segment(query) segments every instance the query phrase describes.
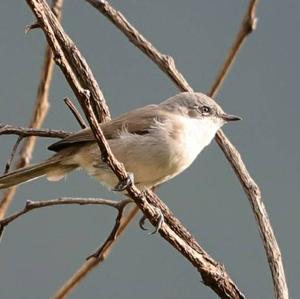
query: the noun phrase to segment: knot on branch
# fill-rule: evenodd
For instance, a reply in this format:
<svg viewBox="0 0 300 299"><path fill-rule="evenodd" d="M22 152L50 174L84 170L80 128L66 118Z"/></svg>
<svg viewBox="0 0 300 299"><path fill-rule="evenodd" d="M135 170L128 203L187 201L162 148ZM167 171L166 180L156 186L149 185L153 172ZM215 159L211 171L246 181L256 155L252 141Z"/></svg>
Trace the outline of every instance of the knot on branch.
<svg viewBox="0 0 300 299"><path fill-rule="evenodd" d="M26 200L25 208L28 209L29 209L33 206L31 205L34 205L34 201L30 200Z"/></svg>
<svg viewBox="0 0 300 299"><path fill-rule="evenodd" d="M34 23L30 25L28 25L26 26L24 32L25 30L25 34L28 34L31 30L39 28L41 28L39 24L38 23Z"/></svg>
<svg viewBox="0 0 300 299"><path fill-rule="evenodd" d="M248 17L244 20L244 22L243 26L245 31L247 35L251 33L255 30L256 30L258 21L258 18L254 16L256 15L250 15L252 16Z"/></svg>
<svg viewBox="0 0 300 299"><path fill-rule="evenodd" d="M173 69L175 66L175 62L172 56L168 55L163 55L162 59L164 63L169 69Z"/></svg>
<svg viewBox="0 0 300 299"><path fill-rule="evenodd" d="M253 194L256 198L261 199L262 196L260 188L253 182L250 182L247 187L247 190L248 188L250 194Z"/></svg>
<svg viewBox="0 0 300 299"><path fill-rule="evenodd" d="M86 105L90 105L90 100L91 94L90 90L86 89L81 89L80 91L80 95L85 99Z"/></svg>
<svg viewBox="0 0 300 299"><path fill-rule="evenodd" d="M63 62L62 64L62 58L60 54L56 53L54 53L54 58L53 58L55 62L58 66L62 66Z"/></svg>

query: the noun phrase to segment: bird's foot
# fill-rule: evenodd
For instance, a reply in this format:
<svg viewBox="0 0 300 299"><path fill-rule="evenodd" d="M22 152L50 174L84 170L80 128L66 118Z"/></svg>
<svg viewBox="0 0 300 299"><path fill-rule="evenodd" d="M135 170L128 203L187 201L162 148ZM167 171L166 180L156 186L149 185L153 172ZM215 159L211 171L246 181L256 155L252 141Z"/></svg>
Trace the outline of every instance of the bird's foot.
<svg viewBox="0 0 300 299"><path fill-rule="evenodd" d="M134 177L133 173L129 172L128 173L128 174L127 178L123 180L118 182L118 183L112 190L117 192L121 192L125 190L128 187L134 183Z"/></svg>
<svg viewBox="0 0 300 299"><path fill-rule="evenodd" d="M157 219L157 223L156 223L155 228L151 233L150 231L149 235L152 235L158 232L161 228L164 223L164 217L162 212L159 208L155 208L158 214L159 214ZM143 215L139 222L139 225L142 230L147 230L149 229L145 228L145 220L148 218L144 215Z"/></svg>

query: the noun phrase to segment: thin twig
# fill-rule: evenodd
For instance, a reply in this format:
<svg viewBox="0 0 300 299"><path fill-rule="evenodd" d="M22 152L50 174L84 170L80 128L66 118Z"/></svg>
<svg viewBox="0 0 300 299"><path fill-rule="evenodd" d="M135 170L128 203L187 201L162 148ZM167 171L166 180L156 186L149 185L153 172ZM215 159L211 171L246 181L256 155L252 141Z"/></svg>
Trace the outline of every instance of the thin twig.
<svg viewBox="0 0 300 299"><path fill-rule="evenodd" d="M257 25L256 10L259 0L250 0L248 8L241 25L240 29L232 46L228 53L224 63L217 76L208 94L212 97L215 97L227 76L230 71L239 51L242 47L248 36L255 30Z"/></svg>
<svg viewBox="0 0 300 299"><path fill-rule="evenodd" d="M23 138L22 136L19 136L13 147L9 158L5 166L4 174L5 174L9 171L14 158L18 147Z"/></svg>
<svg viewBox="0 0 300 299"><path fill-rule="evenodd" d="M130 198L128 201L128 198L126 202L125 199L118 207L118 214L115 221L115 224L111 232L108 237L105 241L104 244L93 253L89 256L88 255L87 260L91 258L96 258L102 255L107 246L116 240L117 236L117 234L121 226L121 221L124 214L124 211L127 204L131 202L132 204L132 200Z"/></svg>
<svg viewBox="0 0 300 299"><path fill-rule="evenodd" d="M160 53L144 36L140 34L138 30L131 25L121 12L115 9L108 1L104 0L99 1L97 0L85 0L100 11L104 15L119 29L126 35L130 42L134 44L137 47L147 56L159 66L162 71L166 73L173 82L181 89L187 91L193 91L192 89L182 74L177 70L174 59L171 56Z"/></svg>
<svg viewBox="0 0 300 299"><path fill-rule="evenodd" d="M58 138L64 138L73 133L71 132L64 131L62 130L42 129L28 128L20 127L16 127L9 125L0 125L0 135L17 135L23 137L37 136L37 137Z"/></svg>
<svg viewBox="0 0 300 299"><path fill-rule="evenodd" d="M76 58L82 58L76 47L76 56L72 55L75 45L65 33L60 25L56 20L48 6L44 0L26 0L33 11L40 25L46 36L50 46L55 53L56 61L63 71L79 101L85 113L100 149L103 157L106 162L116 175L121 182L127 178L127 174L122 164L115 159L110 149L96 118L92 107L90 98L94 100L94 95L90 90L90 83L86 81L78 81L73 69L75 64L68 62ZM203 279L220 297L227 298L244 298L243 294L241 293L220 264L205 256L200 252L189 245L196 240L184 239L179 235L184 235L183 230L186 230L178 220L178 226L176 231L183 231L179 234L174 232L169 226L164 223L159 232L166 240L193 264L201 274ZM153 225L156 225L160 216L156 206L160 207L162 203L151 196L151 193L143 194L132 184L126 188L127 193L135 202L147 217Z"/></svg>
<svg viewBox="0 0 300 299"><path fill-rule="evenodd" d="M87 127L87 126L83 118L79 112L76 107L69 98L65 98L64 101L65 103L68 107L78 122L81 128L83 129Z"/></svg>
<svg viewBox="0 0 300 299"><path fill-rule="evenodd" d="M66 298L91 271L107 258L113 246L125 231L128 226L136 216L139 210L140 209L136 206L130 210L128 214L124 216L121 220L121 224L116 234L116 239L113 241L107 244L105 248L103 248L102 253L97 257L92 257L83 263L80 267L63 285L54 295L51 299L62 299Z"/></svg>
<svg viewBox="0 0 300 299"><path fill-rule="evenodd" d="M47 46L45 52L44 64L42 70L40 82L38 88L36 101L33 115L29 127L34 128L40 128L45 118L48 111L49 105L48 99L49 97L49 92L53 74L54 66L53 60L53 56L51 50L49 46ZM36 141L36 137L32 136L24 141L23 145L20 151L20 156L19 160L15 163L15 168L21 168L29 164L35 145ZM6 212L12 201L17 190L16 186L10 188L5 192L3 197L0 203L0 220L5 216ZM53 11L58 19L59 21L61 18L61 13L63 2L63 0L53 0L52 7Z"/></svg>
<svg viewBox="0 0 300 299"><path fill-rule="evenodd" d="M73 204L80 205L105 205L113 207L119 210L123 210L126 205L133 201L129 199L125 199L121 201L116 201L107 199L93 198L73 198L63 197L61 198L42 201L35 201L27 200L25 206L22 210L11 215L1 220L0 221L0 238L4 228L9 224L21 216L33 210L57 205L75 205Z"/></svg>
<svg viewBox="0 0 300 299"><path fill-rule="evenodd" d="M288 299L288 291L280 249L278 245L267 213L262 198L260 190L258 186L250 175L238 151L231 143L221 129L216 136L216 140L238 177L247 195L259 227L272 275L276 298L279 299ZM144 53L167 74L180 90L185 91L193 91L192 87L186 81L176 67L173 59L169 56L162 54L130 24L122 14L111 6L107 1L89 0L85 0L95 7L125 34L131 42L139 48ZM250 0L247 11L238 34L232 48L229 53L222 68L219 73L216 80L211 89L210 94L214 97L224 81L238 53L249 34L255 29L257 21L255 14L258 0Z"/></svg>

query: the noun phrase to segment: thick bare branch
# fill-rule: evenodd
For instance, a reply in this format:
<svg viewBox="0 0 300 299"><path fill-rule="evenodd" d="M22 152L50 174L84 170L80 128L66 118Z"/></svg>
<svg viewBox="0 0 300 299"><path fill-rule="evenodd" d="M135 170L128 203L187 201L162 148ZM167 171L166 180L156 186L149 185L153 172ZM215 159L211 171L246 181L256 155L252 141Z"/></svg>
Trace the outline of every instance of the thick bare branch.
<svg viewBox="0 0 300 299"><path fill-rule="evenodd" d="M238 177L247 195L259 227L272 275L276 298L281 299L288 299L288 291L280 249L278 245L267 213L262 198L260 190L248 171L236 148L232 144L221 129L216 136L216 140ZM129 23L122 14L110 5L108 1L86 0L102 13L128 37L129 41L135 45L166 73L181 91L193 91L192 87L186 81L176 67L173 59L169 56L161 54L158 50ZM237 37L211 89L210 95L214 97L224 81L238 53L249 34L255 29L257 20L255 14L258 0L250 0L248 8ZM235 159L232 157L240 157ZM163 58L168 57L168 59Z"/></svg>
<svg viewBox="0 0 300 299"><path fill-rule="evenodd" d="M73 59L72 51L74 48L74 44L69 48L70 38L64 33L60 25L55 19L49 8L44 0L26 0L36 16L39 24L44 32L53 51L58 59L56 60L63 71L75 93L85 113L87 119L95 136L104 159L121 182L127 178L127 174L122 164L117 161L112 154L102 132L90 103L90 98L93 99L93 95L90 91L89 82L85 82L83 87L81 79L80 83L73 72L74 63L68 63L68 61ZM185 233L177 234L164 222L160 230L160 234L174 247L192 263L200 272L204 281L222 298L244 298L223 268L217 262L211 263L211 257L208 261L201 252L199 252L190 246L191 240L185 240L179 236ZM127 191L129 195L148 218L153 225L157 224L159 216L156 206L160 208L161 200L157 203L155 198L149 193L143 194L132 184L127 187ZM182 225L178 225L177 231L183 231ZM78 52L77 59L81 54Z"/></svg>
<svg viewBox="0 0 300 299"><path fill-rule="evenodd" d="M49 46L47 46L45 52L44 64L42 70L40 81L38 88L36 102L33 115L29 127L36 128L40 128L45 118L48 111L49 105L48 100L49 96L49 92L53 74L54 65L53 61L53 57ZM15 163L15 168L21 168L29 164L34 148L36 140L36 137L32 136L25 141L20 151L20 157L16 164ZM8 208L16 192L17 188L16 186L9 189L5 192L3 197L0 203L0 220L4 217ZM60 21L63 0L53 0L52 10Z"/></svg>

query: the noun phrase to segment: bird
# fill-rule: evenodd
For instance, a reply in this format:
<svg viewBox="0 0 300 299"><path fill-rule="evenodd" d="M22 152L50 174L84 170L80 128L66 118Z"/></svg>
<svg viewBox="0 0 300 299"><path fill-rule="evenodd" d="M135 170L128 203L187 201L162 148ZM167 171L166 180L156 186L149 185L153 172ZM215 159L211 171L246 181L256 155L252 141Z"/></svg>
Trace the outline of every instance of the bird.
<svg viewBox="0 0 300 299"><path fill-rule="evenodd" d="M132 110L114 119L100 124L101 129L113 153L118 160L123 163L127 172L131 173L135 184L140 190L157 187L173 178L188 168L205 147L211 142L217 132L225 123L240 120L238 116L227 114L211 97L199 92L183 92L173 96L158 104L153 104ZM39 163L15 170L0 177L0 190L46 176L49 181L58 181L62 179L69 173L77 169L83 169L91 176L95 178L110 189L116 190L119 182L115 175L105 162L101 158L101 153L94 136L90 128L85 128L49 146L48 149L55 152L51 157Z"/></svg>

